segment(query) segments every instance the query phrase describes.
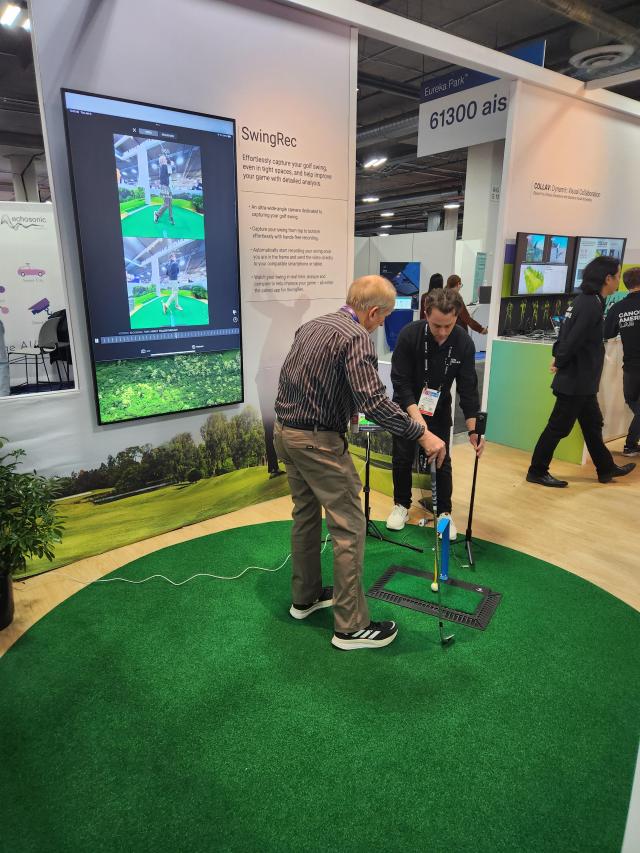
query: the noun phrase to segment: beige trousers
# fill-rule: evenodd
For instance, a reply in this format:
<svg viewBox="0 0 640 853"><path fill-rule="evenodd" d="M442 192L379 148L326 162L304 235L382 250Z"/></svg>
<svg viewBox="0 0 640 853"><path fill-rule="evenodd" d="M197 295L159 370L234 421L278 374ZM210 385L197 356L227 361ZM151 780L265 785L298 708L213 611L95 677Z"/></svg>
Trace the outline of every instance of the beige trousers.
<svg viewBox="0 0 640 853"><path fill-rule="evenodd" d="M321 535L321 508L324 507L333 548L334 604L333 608L335 631L352 632L366 627L370 620L362 583L362 576L366 526L360 499L361 483L347 449L346 439L339 433L326 431L306 431L287 428L276 422L274 430L274 444L279 457L285 464L293 501L292 556L292 599L294 604L309 604L319 596L322 586L320 555Z"/></svg>

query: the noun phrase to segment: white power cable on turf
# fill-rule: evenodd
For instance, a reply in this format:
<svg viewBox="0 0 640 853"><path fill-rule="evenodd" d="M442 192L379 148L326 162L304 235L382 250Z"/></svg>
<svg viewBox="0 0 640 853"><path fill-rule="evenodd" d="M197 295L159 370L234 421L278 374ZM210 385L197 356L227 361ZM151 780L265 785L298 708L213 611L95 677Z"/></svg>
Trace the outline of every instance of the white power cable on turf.
<svg viewBox="0 0 640 853"><path fill-rule="evenodd" d="M276 568L271 568L256 566L248 566L237 575L229 576L222 576L209 573L197 573L193 575L185 580L178 582L173 581L165 576L157 574L141 580L133 580L121 577L107 578L101 578L91 581L84 581L77 579L65 574L58 574L58 576L75 582L84 586L100 583L108 583L118 581L135 585L142 584L154 579L161 579L166 581L174 587L180 587L199 577L207 577L222 580L236 580L240 578L250 570L255 570L270 573L276 573L285 566L292 554L288 554L284 561ZM327 534L321 552L321 556L325 550L331 534Z"/></svg>

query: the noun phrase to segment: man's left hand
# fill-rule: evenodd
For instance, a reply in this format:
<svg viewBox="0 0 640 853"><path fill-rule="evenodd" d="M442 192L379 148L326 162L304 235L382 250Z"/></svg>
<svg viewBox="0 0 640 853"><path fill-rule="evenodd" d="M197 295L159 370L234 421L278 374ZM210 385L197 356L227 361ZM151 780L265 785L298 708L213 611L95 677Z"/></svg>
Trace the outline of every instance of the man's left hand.
<svg viewBox="0 0 640 853"><path fill-rule="evenodd" d="M469 437L470 442L474 449L479 459L484 451L485 445L485 441L484 436L481 437L479 442L478 440L478 436L476 433L472 433Z"/></svg>

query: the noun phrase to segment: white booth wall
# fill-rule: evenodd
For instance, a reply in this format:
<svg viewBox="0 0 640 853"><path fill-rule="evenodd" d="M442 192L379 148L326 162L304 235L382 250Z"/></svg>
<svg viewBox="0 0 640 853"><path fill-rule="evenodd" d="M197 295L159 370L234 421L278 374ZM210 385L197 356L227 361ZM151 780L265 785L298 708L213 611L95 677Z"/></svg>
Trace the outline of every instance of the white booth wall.
<svg viewBox="0 0 640 853"><path fill-rule="evenodd" d="M68 294L70 321L75 333L77 390L11 399L1 402L2 433L27 450L26 465L48 475L90 467L128 446L167 441L180 432L189 432L196 438L210 411L176 415L105 427L97 425L62 110L61 87L237 119L238 176L245 402L259 407L258 381L274 396L278 370L300 323L340 306L353 269L353 225L355 170L355 85L357 41L349 27L263 0L243 0L233 3L222 0L181 0L178 14L173 0L117 0L101 5L88 0L32 0L31 7L35 60L45 140ZM320 187L290 187L266 181L258 188L265 203L298 205L312 199L322 239L332 252L332 264L326 287L294 294L258 295L254 288L249 209L257 188L241 172L243 153L274 155L268 143L243 141L241 127L282 132L297 139L296 157L327 165L331 178ZM242 405L224 408L229 415L239 412ZM171 40L170 59L161 46Z"/></svg>
<svg viewBox="0 0 640 853"><path fill-rule="evenodd" d="M521 82L514 83L508 127L502 188L502 203L496 246L496 257L504 257L506 243L514 240L518 231L580 236L627 237L623 268L640 264L640 172L638 156L640 149L640 119L608 107L600 106ZM605 418L604 435L608 440L624 432L631 416L622 399L619 342L611 342L608 349L600 396ZM490 329L490 339L497 334L503 275L502 264L496 264L493 270ZM541 402L541 422L545 423L552 403L550 398ZM492 348L489 342L486 370L491 371ZM485 384L484 401L486 405L490 382ZM517 419L516 411L501 415Z"/></svg>
<svg viewBox="0 0 640 853"><path fill-rule="evenodd" d="M355 277L370 274L379 274L381 262L420 262L420 295L427 290L430 276L435 273L441 273L445 279L455 271L456 249L456 233L453 229L442 231L424 232L378 237L356 238L355 253ZM376 345L380 360L388 360L391 354L385 339L384 328L376 331Z"/></svg>

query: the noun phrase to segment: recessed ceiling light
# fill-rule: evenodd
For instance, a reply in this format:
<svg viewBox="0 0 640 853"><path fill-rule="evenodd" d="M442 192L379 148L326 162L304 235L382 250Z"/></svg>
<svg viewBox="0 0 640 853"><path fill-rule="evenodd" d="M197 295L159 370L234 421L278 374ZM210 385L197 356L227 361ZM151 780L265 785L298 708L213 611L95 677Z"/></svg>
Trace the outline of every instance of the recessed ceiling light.
<svg viewBox="0 0 640 853"><path fill-rule="evenodd" d="M364 163L364 167L365 169L378 167L387 161L387 157L373 157Z"/></svg>
<svg viewBox="0 0 640 853"><path fill-rule="evenodd" d="M444 209L459 209L460 207L460 203L447 203L443 205Z"/></svg>
<svg viewBox="0 0 640 853"><path fill-rule="evenodd" d="M385 218L392 217L396 214L392 211L385 211L380 214L380 216Z"/></svg>
<svg viewBox="0 0 640 853"><path fill-rule="evenodd" d="M372 196L369 196L362 198L362 202L365 203L374 203L380 201L379 197Z"/></svg>
<svg viewBox="0 0 640 853"><path fill-rule="evenodd" d="M380 228L385 229L389 229L393 227L391 224L384 224L386 225L381 225Z"/></svg>
<svg viewBox="0 0 640 853"><path fill-rule="evenodd" d="M391 236L388 233L384 232L382 233L380 233L376 236L382 237L386 237Z"/></svg>
<svg viewBox="0 0 640 853"><path fill-rule="evenodd" d="M31 31L31 23L30 18L27 18L22 25L23 29L29 32Z"/></svg>
<svg viewBox="0 0 640 853"><path fill-rule="evenodd" d="M0 18L0 24L6 26L12 26L15 20L20 13L21 10L19 6L10 3L6 7L4 12Z"/></svg>

